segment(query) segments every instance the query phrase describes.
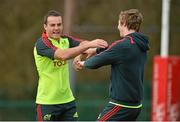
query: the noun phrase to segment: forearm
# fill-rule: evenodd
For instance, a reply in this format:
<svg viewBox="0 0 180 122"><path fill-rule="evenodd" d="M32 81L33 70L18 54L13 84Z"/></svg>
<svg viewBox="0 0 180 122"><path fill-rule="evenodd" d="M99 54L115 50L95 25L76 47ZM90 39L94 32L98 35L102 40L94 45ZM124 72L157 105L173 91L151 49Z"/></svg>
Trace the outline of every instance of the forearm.
<svg viewBox="0 0 180 122"><path fill-rule="evenodd" d="M97 56L94 56L90 58L84 62L84 67L90 69L96 69L104 65L105 61L105 60L102 59Z"/></svg>
<svg viewBox="0 0 180 122"><path fill-rule="evenodd" d="M94 62L94 59L91 58L85 61L83 60L77 60L73 62L74 66L74 67L77 71L83 68L84 67L88 69L96 69L102 66L100 62L100 65L99 62Z"/></svg>
<svg viewBox="0 0 180 122"><path fill-rule="evenodd" d="M107 42L104 42L106 41L99 39L95 39L97 40L89 41L85 41L81 42L79 46L71 48L65 49L66 50L59 49L58 48L55 52L54 58L62 60L65 60L73 58L78 55L82 53L86 50L90 48L98 48L96 47L106 48L108 46Z"/></svg>
<svg viewBox="0 0 180 122"><path fill-rule="evenodd" d="M85 61L84 66L85 67L89 69L96 69L103 66L108 65L113 63L113 58L114 58L112 53L110 53L107 51L105 52L100 53L102 54L98 54L94 56L92 56L92 57Z"/></svg>
<svg viewBox="0 0 180 122"><path fill-rule="evenodd" d="M85 68L90 69L96 69L100 67L102 66L98 64L93 62L90 63L89 61L85 61L83 65Z"/></svg>
<svg viewBox="0 0 180 122"><path fill-rule="evenodd" d="M56 59L65 60L67 60L73 58L82 53L89 48L89 47L85 45L81 46L83 45L72 48L64 49L66 50L58 49L56 50L54 56Z"/></svg>

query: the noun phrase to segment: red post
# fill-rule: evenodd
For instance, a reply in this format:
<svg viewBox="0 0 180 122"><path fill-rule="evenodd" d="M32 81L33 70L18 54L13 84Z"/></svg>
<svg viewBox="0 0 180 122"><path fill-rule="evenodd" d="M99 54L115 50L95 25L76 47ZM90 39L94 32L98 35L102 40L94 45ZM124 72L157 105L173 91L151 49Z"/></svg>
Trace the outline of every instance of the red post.
<svg viewBox="0 0 180 122"><path fill-rule="evenodd" d="M173 121L178 120L178 118L180 114L180 108L179 110L180 104L180 100L179 102L180 94L180 57L174 56L172 56L165 58L159 56L155 56L154 60L153 73L152 93L152 117L151 117L153 121Z"/></svg>

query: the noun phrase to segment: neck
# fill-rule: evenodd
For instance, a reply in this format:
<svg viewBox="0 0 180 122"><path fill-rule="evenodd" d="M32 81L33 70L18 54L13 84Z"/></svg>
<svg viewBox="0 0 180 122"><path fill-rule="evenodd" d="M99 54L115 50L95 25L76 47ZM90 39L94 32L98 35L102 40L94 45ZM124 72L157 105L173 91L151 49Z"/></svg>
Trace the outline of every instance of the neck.
<svg viewBox="0 0 180 122"><path fill-rule="evenodd" d="M126 29L124 33L124 37L125 36L132 33L137 32L134 30L130 30Z"/></svg>

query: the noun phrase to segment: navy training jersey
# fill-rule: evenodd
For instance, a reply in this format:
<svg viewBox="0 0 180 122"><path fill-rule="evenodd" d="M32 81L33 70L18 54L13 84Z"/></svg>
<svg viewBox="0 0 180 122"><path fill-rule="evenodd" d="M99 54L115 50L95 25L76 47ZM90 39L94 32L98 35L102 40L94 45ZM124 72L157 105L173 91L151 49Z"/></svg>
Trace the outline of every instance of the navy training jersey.
<svg viewBox="0 0 180 122"><path fill-rule="evenodd" d="M144 71L145 63L147 59L147 50L149 50L148 40L147 37L140 33L136 32L128 35L122 39L117 41L116 41L110 45L108 49L90 58L86 61L85 62L84 66L87 68L91 69L95 69L105 65L111 65L110 90L109 88L109 90L110 98L119 101L120 104L130 106L137 106L141 104L142 103L143 95L143 89Z"/></svg>

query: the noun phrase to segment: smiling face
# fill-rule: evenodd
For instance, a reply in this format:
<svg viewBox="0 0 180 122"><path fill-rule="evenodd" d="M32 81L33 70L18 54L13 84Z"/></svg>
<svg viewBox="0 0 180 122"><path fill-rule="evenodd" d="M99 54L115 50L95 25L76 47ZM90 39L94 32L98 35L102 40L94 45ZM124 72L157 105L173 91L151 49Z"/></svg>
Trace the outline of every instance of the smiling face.
<svg viewBox="0 0 180 122"><path fill-rule="evenodd" d="M44 24L44 28L46 31L47 36L51 38L53 38L57 40L59 40L62 34L63 28L62 21L62 17L60 16L50 16L47 18L47 22L48 23Z"/></svg>

